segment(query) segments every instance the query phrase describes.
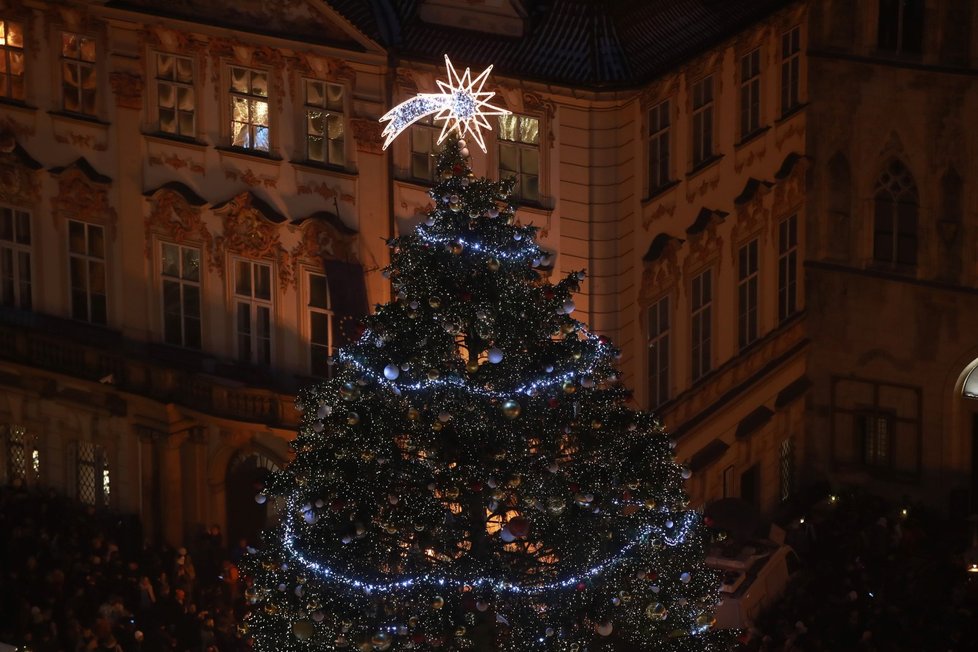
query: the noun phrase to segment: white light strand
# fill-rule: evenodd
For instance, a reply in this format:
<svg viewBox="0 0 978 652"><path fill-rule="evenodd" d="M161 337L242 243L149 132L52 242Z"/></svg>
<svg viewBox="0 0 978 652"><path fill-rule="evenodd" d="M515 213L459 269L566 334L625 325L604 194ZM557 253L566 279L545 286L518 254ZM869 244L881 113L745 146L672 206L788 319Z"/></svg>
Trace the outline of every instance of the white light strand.
<svg viewBox="0 0 978 652"><path fill-rule="evenodd" d="M337 355L338 359L354 367L358 371L381 385L386 386L397 395L403 390L416 391L440 387L450 387L464 390L471 395L476 395L493 398L504 398L520 394L532 396L541 390L552 387L579 376L588 376L594 373L600 356L608 353L612 350L597 336L581 328L589 341L595 342L597 347L597 355L585 369L568 371L551 378L538 380L519 386L508 391L495 391L473 386L464 378L457 376L421 381L409 384L399 384L384 377L383 372L379 373L365 366L344 349L341 349ZM368 329L364 333L364 339L373 335Z"/></svg>
<svg viewBox="0 0 978 652"><path fill-rule="evenodd" d="M456 243L462 244L463 248L490 254L498 258L505 259L531 258L544 252L534 243L515 250L489 246L484 244L446 235L439 235L431 234L420 228L416 232L421 240L433 244L450 245Z"/></svg>
<svg viewBox="0 0 978 652"><path fill-rule="evenodd" d="M453 588L490 586L498 592L527 595L533 595L573 587L585 580L592 579L623 562L631 551L654 535L660 537L665 544L672 547L682 544L695 526L698 515L694 512L687 512L681 516L682 522L670 529L648 524L640 528L635 537L624 546L618 553L599 564L565 579L545 584L523 586L510 582L489 577L479 577L459 579L433 573L386 582L369 582L339 572L322 563L307 559L295 546L292 519L287 514L284 520L284 547L292 559L320 578L341 583L368 593L385 593L420 586L432 586ZM291 499L288 503L289 513L295 510Z"/></svg>

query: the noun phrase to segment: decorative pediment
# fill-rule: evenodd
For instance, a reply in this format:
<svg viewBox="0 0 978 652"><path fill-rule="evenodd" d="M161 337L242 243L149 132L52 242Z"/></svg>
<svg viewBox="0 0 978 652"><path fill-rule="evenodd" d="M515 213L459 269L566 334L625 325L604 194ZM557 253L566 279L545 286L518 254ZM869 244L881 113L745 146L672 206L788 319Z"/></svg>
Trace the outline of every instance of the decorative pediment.
<svg viewBox="0 0 978 652"><path fill-rule="evenodd" d="M665 99L675 96L678 92L681 76L678 74L672 74L658 78L643 90L641 96L641 104L643 109L646 110L657 104Z"/></svg>
<svg viewBox="0 0 978 652"><path fill-rule="evenodd" d="M642 304L648 303L664 289L674 286L680 279L680 270L678 262L678 253L685 240L661 232L653 240L643 259L644 267L639 299Z"/></svg>
<svg viewBox="0 0 978 652"><path fill-rule="evenodd" d="M109 202L108 192L112 179L100 173L92 167L85 158L80 158L69 165L50 169L51 175L57 179L58 192L52 199L52 214L57 228L67 220L73 219L107 226L110 237L114 237L118 217L116 211Z"/></svg>
<svg viewBox="0 0 978 652"><path fill-rule="evenodd" d="M292 249L291 254L295 276L301 263L319 266L327 259L353 263L358 262L357 251L357 232L346 226L333 212L319 211L305 218L293 221L292 224L300 230L301 236L299 243Z"/></svg>
<svg viewBox="0 0 978 652"><path fill-rule="evenodd" d="M277 262L280 284L283 289L294 283L293 268L290 255L281 242L280 235L280 225L287 220L266 202L248 190L212 207L213 212L222 219L223 234L214 239L210 248L211 256L211 267L223 274L225 266L225 258L228 253L238 254L253 259L273 260Z"/></svg>
<svg viewBox="0 0 978 652"><path fill-rule="evenodd" d="M722 239L718 233L718 227L728 215L726 212L707 208L702 208L694 221L686 231L689 243L689 252L684 262L684 274L688 275L695 269L708 261L719 257L722 245Z"/></svg>
<svg viewBox="0 0 978 652"><path fill-rule="evenodd" d="M144 196L148 197L152 203L151 209L144 221L145 229L146 255L150 255L151 233L157 233L179 244L189 241L200 241L209 252L213 252L213 238L201 219L201 209L207 202L189 187L179 182L170 182L158 188L145 192Z"/></svg>
<svg viewBox="0 0 978 652"><path fill-rule="evenodd" d="M38 172L43 166L35 160L17 143L13 135L9 134L0 135L0 202L11 204L23 207L29 207L38 201L40 195L39 178Z"/></svg>
<svg viewBox="0 0 978 652"><path fill-rule="evenodd" d="M774 204L778 209L779 213L796 209L804 203L806 184L806 175L809 165L809 158L803 155L792 152L787 155L780 168L775 175L774 196Z"/></svg>
<svg viewBox="0 0 978 652"><path fill-rule="evenodd" d="M304 102L301 78L305 77L337 83L345 83L354 88L356 81L356 71L346 61L333 57L322 56L311 52L303 51L297 51L289 60L290 68L299 74L289 76L289 90L292 101L300 104Z"/></svg>

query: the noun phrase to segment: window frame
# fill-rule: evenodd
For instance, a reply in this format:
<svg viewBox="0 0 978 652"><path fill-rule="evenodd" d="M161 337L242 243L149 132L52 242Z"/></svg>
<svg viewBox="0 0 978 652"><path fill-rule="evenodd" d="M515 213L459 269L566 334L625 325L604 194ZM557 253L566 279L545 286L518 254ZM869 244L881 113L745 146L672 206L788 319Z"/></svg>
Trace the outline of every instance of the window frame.
<svg viewBox="0 0 978 652"><path fill-rule="evenodd" d="M60 73L57 77L60 81L61 109L67 113L94 118L98 117L100 96L98 68L98 52L100 47L99 38L83 32L59 28L57 31L60 36L61 48L59 52L58 61ZM95 55L93 59L89 60L82 58L80 47L78 57L70 57L65 54L65 36L72 36L84 41L90 41L94 43ZM78 74L78 85L76 86L78 105L77 109L69 108L66 88L68 81L65 74L67 66L73 66ZM91 111L84 110L85 99L81 73L83 68L90 69L94 80Z"/></svg>
<svg viewBox="0 0 978 652"><path fill-rule="evenodd" d="M156 132L171 137L189 140L197 140L198 115L199 111L197 87L197 80L198 74L196 62L194 57L163 51L153 51L155 70L153 92L155 96L156 120ZM177 131L165 131L161 117L161 96L160 89L161 85L171 85L174 89L174 123ZM179 109L178 88L188 89L192 95L191 128L189 133L184 133L180 125L180 114L187 111ZM191 77L189 82L177 79L177 69L176 62L178 58L189 62L190 66ZM173 71L174 79L161 78L161 57L170 57L174 59Z"/></svg>
<svg viewBox="0 0 978 652"><path fill-rule="evenodd" d="M715 158L716 146L716 111L715 74L711 73L704 76L691 85L690 96L691 117L690 122L692 131L691 144L691 168L695 171L703 167Z"/></svg>
<svg viewBox="0 0 978 652"><path fill-rule="evenodd" d="M738 350L742 351L759 339L760 325L759 298L760 252L759 237L755 236L738 247L737 254L737 278Z"/></svg>
<svg viewBox="0 0 978 652"><path fill-rule="evenodd" d="M306 270L305 275L305 295L304 299L305 317L305 324L308 329L308 367L310 375L314 377L328 379L332 378L333 368L327 361L329 357L335 354L336 313L332 307L329 284L326 274L322 271ZM326 319L326 341L325 345L314 342L313 315L324 315ZM325 307L313 305L313 277L321 277L325 293ZM317 351L324 352L323 362L324 374L317 373L315 358Z"/></svg>
<svg viewBox="0 0 978 652"><path fill-rule="evenodd" d="M915 178L909 168L901 159L893 158L885 164L875 183L873 197L872 234L872 260L874 264L905 270L915 269L919 263L920 194ZM912 240L911 260L904 259L901 254L906 240ZM890 255L885 257L880 244L888 232ZM902 178L909 180L909 184L904 184L894 177L894 170L899 171ZM882 215L881 206L888 206L889 215ZM881 217L888 220L888 230L883 228ZM900 212L903 207L912 208L912 214ZM912 228L907 228L906 222L912 217ZM900 187L897 191L893 187L894 181ZM889 175L889 182L883 179L883 175Z"/></svg>
<svg viewBox="0 0 978 652"><path fill-rule="evenodd" d="M762 90L761 81L762 74L761 61L761 47L756 47L741 56L739 62L739 119L740 142L746 141L762 130L761 107ZM749 58L757 60L748 62Z"/></svg>
<svg viewBox="0 0 978 652"><path fill-rule="evenodd" d="M72 319L92 324L106 326L108 322L109 308L108 266L107 255L108 244L106 236L106 229L104 225L72 219L68 219L66 239L68 262L68 281L69 299ZM73 277L72 262L73 257L85 262L86 273L85 277L86 313L86 318L78 317L75 312L75 286ZM102 267L103 286L105 290L104 297L104 313L105 320L100 322L93 319L92 288L92 265L96 263L101 263ZM83 226L85 237L85 253L71 251L71 232L72 224L77 224ZM101 258L90 253L90 229L99 229L102 234L102 240L103 250Z"/></svg>
<svg viewBox="0 0 978 652"><path fill-rule="evenodd" d="M495 146L497 176L501 180L515 175L511 174L504 174L502 148L507 147L513 147L516 151L519 170L515 171L516 182L511 197L513 201L537 206L542 205L544 198L542 183L544 178L543 169L543 145L544 121L543 116L529 113L514 113L497 117L496 148ZM502 120L515 116L517 120L515 131L520 133L522 120L529 119L537 122L537 132L536 143L527 143L521 140L513 140L503 137ZM536 174L523 173L523 152L532 152L536 154ZM535 198L527 197L524 192L522 184L524 177L536 177L537 189Z"/></svg>
<svg viewBox="0 0 978 652"><path fill-rule="evenodd" d="M926 8L924 0L909 0L915 3L920 12L919 19L920 31L915 35L908 30L908 25L912 27L915 23L912 17L908 19L906 0L879 0L878 5L876 51L883 53L915 57L919 57L923 54L926 31ZM896 12L895 19L892 13L889 14L890 19L894 21L892 25L894 42L886 45L883 44L884 11ZM907 39L911 36L915 36L914 49L907 49Z"/></svg>
<svg viewBox="0 0 978 652"><path fill-rule="evenodd" d="M0 73L0 77L3 81L0 85L0 98L9 101L22 103L26 101L27 87L27 60L24 45L24 20L1 19L2 29L2 36L0 36L0 54L3 58L4 71ZM19 27L20 45L10 45L8 35L8 26L11 22ZM19 75L12 73L14 54L19 54L21 70ZM20 95L16 96L12 91L13 87L12 81L14 77L20 77Z"/></svg>
<svg viewBox="0 0 978 652"><path fill-rule="evenodd" d="M302 95L302 130L303 138L302 155L304 160L319 165L343 169L349 164L348 146L349 142L349 131L347 103L348 89L344 84L334 81L303 77L300 79ZM310 133L310 112L314 109L325 113L322 140L323 159L313 158L310 152L310 139L315 135ZM334 110L329 108L328 92L330 85L339 88L341 92L340 108L338 113L342 126L340 139L329 139L328 115ZM322 104L310 104L308 89L309 84L319 84L323 85ZM329 140L341 140L342 161L332 161L329 153Z"/></svg>
<svg viewBox="0 0 978 652"><path fill-rule="evenodd" d="M790 28L781 34L780 53L781 86L780 91L780 108L782 117L788 116L802 105L801 88L801 26L797 25Z"/></svg>
<svg viewBox="0 0 978 652"><path fill-rule="evenodd" d="M97 508L107 508L112 506L113 486L112 470L110 466L106 448L97 442L80 440L75 443L75 496L78 501ZM91 473L93 480L92 495L92 502L88 501L82 490L83 475L82 470L83 466L91 468ZM83 459L83 448L91 448L91 459Z"/></svg>
<svg viewBox="0 0 978 652"><path fill-rule="evenodd" d="M690 279L690 351L691 357L690 378L693 383L700 381L713 370L713 308L715 279L713 265L703 269ZM708 280L707 295L704 300L703 282L704 278ZM699 327L700 337L695 336ZM696 290L699 283L699 291Z"/></svg>
<svg viewBox="0 0 978 652"><path fill-rule="evenodd" d="M437 172L437 153L441 151L442 146L436 144L442 129L434 123L433 116L428 115L412 123L409 129L410 135L407 147L408 151L408 178L414 181L428 185L438 183ZM430 140L430 146L426 155L427 175L422 176L415 173L416 158L423 153L419 150L415 150L415 135L425 132Z"/></svg>
<svg viewBox="0 0 978 652"><path fill-rule="evenodd" d="M274 114L271 105L271 71L265 68L233 63L227 63L225 69L227 82L225 87L226 109L224 127L228 133L228 148L260 156L272 156L274 148L272 119ZM240 123L248 128L248 142L254 143L259 141L257 130L263 126L266 131L267 145L266 149L253 145L240 145L235 143L235 125L239 123L234 118L235 98L239 98L247 102L263 102L266 106L266 124L252 122L252 106L248 104L248 114L249 122ZM253 89L253 74L263 74L265 81L265 95L259 95L252 92L248 93L234 90L234 70L248 71L249 89Z"/></svg>
<svg viewBox="0 0 978 652"><path fill-rule="evenodd" d="M857 411L853 416L854 422L853 428L859 448L859 459L862 466L875 469L891 469L893 465L893 451L896 414L890 411L877 408ZM878 428L880 424L885 424L885 432L880 432ZM865 429L860 425L864 419L866 425ZM880 442L885 442L881 448ZM870 426L874 426L871 433Z"/></svg>
<svg viewBox="0 0 978 652"><path fill-rule="evenodd" d="M40 451L38 445L39 439L25 426L19 424L9 423L0 426L0 443L2 447L0 459L0 481L9 484L18 478L27 486L36 484L40 477ZM15 455L15 448L19 449L19 454ZM20 435L15 437L15 431Z"/></svg>
<svg viewBox="0 0 978 652"><path fill-rule="evenodd" d="M667 294L652 302L646 309L646 338L648 353L647 361L648 397L649 410L653 410L669 401L671 397L671 370L672 364L671 336L673 324L673 314L671 296ZM663 311L665 315L665 325L663 326Z"/></svg>
<svg viewBox="0 0 978 652"><path fill-rule="evenodd" d="M242 363L263 367L272 367L275 359L273 348L275 341L275 272L272 262L251 259L243 257L231 257L230 285L233 315L232 322L234 333L234 358ZM259 334L256 325L260 323L258 319L259 311L263 308L268 310L267 356L265 360L260 359ZM268 269L268 300L255 297L255 270L258 265ZM238 294L238 263L246 263L250 266L249 295ZM249 332L242 333L239 310L241 305L247 305L249 309ZM246 334L249 339L248 357L243 355L242 339Z"/></svg>
<svg viewBox="0 0 978 652"><path fill-rule="evenodd" d="M799 249L798 228L798 213L794 212L778 221L778 324L782 323L799 312L798 289L798 253Z"/></svg>
<svg viewBox="0 0 978 652"><path fill-rule="evenodd" d="M648 195L652 196L669 186L673 182L672 165L672 98L665 98L646 110L648 133L646 141Z"/></svg>
<svg viewBox="0 0 978 652"><path fill-rule="evenodd" d="M161 319L163 342L169 345L195 350L202 350L203 346L203 264L203 252L201 247L190 244L182 244L159 239L159 271ZM167 329L167 303L166 286L167 282L176 284L179 289L179 309L180 331L179 342L171 341ZM188 318L185 312L185 286L196 287L198 292L197 297L197 346L188 343L187 330L187 322ZM192 250L197 253L198 271L198 278L195 280L184 277L184 250ZM178 255L179 276L171 276L166 274L164 248L176 247Z"/></svg>
<svg viewBox="0 0 978 652"><path fill-rule="evenodd" d="M0 220L4 219L3 214L9 212L11 222L12 240L5 240L0 229L0 304L26 311L32 310L33 306L34 273L33 236L32 212L16 206L5 204L0 204ZM11 276L10 280L12 288L11 303L7 304L5 284L4 257L4 250L10 251L11 271ZM20 236L19 219L22 215L25 219L27 226L27 242L22 242ZM26 284L22 277L22 262L21 257L26 254L27 258L27 279ZM26 286L27 300L23 300Z"/></svg>

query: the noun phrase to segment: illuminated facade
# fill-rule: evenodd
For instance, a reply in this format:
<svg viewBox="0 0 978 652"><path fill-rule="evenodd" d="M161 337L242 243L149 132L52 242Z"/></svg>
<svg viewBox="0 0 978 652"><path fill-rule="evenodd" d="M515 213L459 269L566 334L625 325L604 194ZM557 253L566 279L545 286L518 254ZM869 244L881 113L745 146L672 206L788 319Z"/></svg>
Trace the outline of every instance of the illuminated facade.
<svg viewBox="0 0 978 652"><path fill-rule="evenodd" d="M557 275L584 268L590 273L577 303L581 319L616 342L638 406L656 409L678 437L678 455L693 467L693 504L728 495L743 496L768 512L792 491L795 466L808 452L803 423L808 343L803 259L809 232L805 191L809 29L806 4L758 0L738 4L707 27L692 7L685 21L667 25L650 9L615 9L604 20L619 31L620 49L600 61L575 53L566 64L549 55L553 42L585 42L572 19L584 0L562 0L549 10L535 2L390 2L386 21L354 1L170 3L154 1L56 2L7 0L0 11L3 32L0 92L0 374L1 474L61 488L88 502L140 513L150 532L178 544L215 522L231 537L252 536L269 507L253 501L262 472L288 461L296 388L330 373L325 358L355 333L354 316L389 297L385 240L412 227L428 207L436 124L417 123L383 152L379 118L391 106L419 92L436 92L445 51L461 66L497 63L489 83L511 115L494 120L485 154L473 148L475 174L516 176L521 219L537 224ZM667 43L663 35L684 30L683 46ZM512 36L521 33L522 50L514 52Z"/></svg>

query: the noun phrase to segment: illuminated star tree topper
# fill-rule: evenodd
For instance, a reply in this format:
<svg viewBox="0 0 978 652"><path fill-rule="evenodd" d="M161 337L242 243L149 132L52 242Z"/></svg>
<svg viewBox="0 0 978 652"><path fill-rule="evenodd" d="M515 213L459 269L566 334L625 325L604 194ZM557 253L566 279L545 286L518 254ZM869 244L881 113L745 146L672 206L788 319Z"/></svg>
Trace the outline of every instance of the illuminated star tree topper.
<svg viewBox="0 0 978 652"><path fill-rule="evenodd" d="M485 153L486 147L480 129L492 129L487 116L511 114L508 110L488 103L496 93L482 89L493 66L487 68L474 78L468 67L460 76L446 54L445 59L449 82L437 80L441 93L422 93L394 107L381 118L380 122L389 121L382 133L386 138L382 148L387 148L399 134L416 121L428 115L434 114L434 120L443 121L442 130L437 143L441 144L452 130L457 130L460 138L464 138L466 133L470 134Z"/></svg>

